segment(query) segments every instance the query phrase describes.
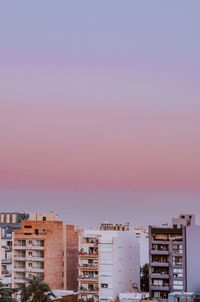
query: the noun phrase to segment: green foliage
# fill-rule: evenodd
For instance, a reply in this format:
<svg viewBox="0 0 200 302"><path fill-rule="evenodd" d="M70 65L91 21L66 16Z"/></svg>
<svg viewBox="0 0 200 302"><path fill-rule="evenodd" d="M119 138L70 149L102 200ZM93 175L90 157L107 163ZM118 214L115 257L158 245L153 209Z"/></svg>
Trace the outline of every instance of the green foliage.
<svg viewBox="0 0 200 302"><path fill-rule="evenodd" d="M24 284L20 287L21 295L21 302L48 302L52 301L51 297L55 297L47 283L45 283L41 277L37 276L33 276L27 280L27 284L26 285Z"/></svg>
<svg viewBox="0 0 200 302"><path fill-rule="evenodd" d="M15 292L16 294L17 290L18 289L14 289L6 287L3 283L0 283L0 302L15 302L16 300L12 297Z"/></svg>
<svg viewBox="0 0 200 302"><path fill-rule="evenodd" d="M149 265L146 263L140 270L140 286L142 291L145 292L149 292Z"/></svg>

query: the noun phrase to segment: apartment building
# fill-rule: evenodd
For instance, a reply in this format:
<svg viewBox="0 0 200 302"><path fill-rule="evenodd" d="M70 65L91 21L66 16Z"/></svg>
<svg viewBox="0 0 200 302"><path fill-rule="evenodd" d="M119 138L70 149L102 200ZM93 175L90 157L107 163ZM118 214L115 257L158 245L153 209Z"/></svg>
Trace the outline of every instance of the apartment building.
<svg viewBox="0 0 200 302"><path fill-rule="evenodd" d="M165 225L161 227L155 226L149 226L149 276L150 296L159 299L164 299L168 298L168 294L172 292L180 292L190 290L188 287L188 268L192 265L188 262L187 253L188 238L187 234L188 230L192 231L195 224L195 219L194 215L180 215L179 218L172 218L172 226ZM193 241L195 242L195 238Z"/></svg>
<svg viewBox="0 0 200 302"><path fill-rule="evenodd" d="M62 289L77 290L77 267L78 259L77 255L78 249L78 233L74 230L74 226L70 225L64 225L62 221L59 221L57 215L50 213L47 214L43 213L32 213L27 221L22 221L20 230L15 230L13 242L14 252L13 282L13 286L17 287L21 284L26 282L25 280L33 275L40 275L49 285L51 289L62 290Z"/></svg>
<svg viewBox="0 0 200 302"><path fill-rule="evenodd" d="M9 287L13 286L12 285L12 264L13 266L12 259L12 240L13 230L18 229L20 229L21 220L28 219L28 214L24 213L9 213L5 212L7 213L0 213L0 235L1 239L0 248L0 264L1 262L0 271L0 279L2 283Z"/></svg>
<svg viewBox="0 0 200 302"><path fill-rule="evenodd" d="M129 225L117 225L113 226L107 223L102 225L99 229L82 230L79 234L79 275L78 279L79 287L79 299L85 301L89 300L92 301L109 301L114 300L118 296L120 292L129 291L132 289L132 284L136 282L139 287L139 272L140 268L139 259L139 246L134 232L129 230Z"/></svg>

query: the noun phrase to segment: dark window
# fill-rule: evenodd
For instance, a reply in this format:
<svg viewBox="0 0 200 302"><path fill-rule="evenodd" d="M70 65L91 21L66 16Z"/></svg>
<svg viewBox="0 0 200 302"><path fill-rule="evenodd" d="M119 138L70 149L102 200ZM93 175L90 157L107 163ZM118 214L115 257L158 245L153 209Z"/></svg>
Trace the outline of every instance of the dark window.
<svg viewBox="0 0 200 302"><path fill-rule="evenodd" d="M46 217L44 215L43 217L43 221L46 221Z"/></svg>
<svg viewBox="0 0 200 302"><path fill-rule="evenodd" d="M35 234L38 235L39 235L39 230L37 229L35 229Z"/></svg>
<svg viewBox="0 0 200 302"><path fill-rule="evenodd" d="M105 283L101 284L101 287L104 288L108 288L108 284L103 284Z"/></svg>
<svg viewBox="0 0 200 302"><path fill-rule="evenodd" d="M24 233L24 235L32 235L32 233Z"/></svg>
<svg viewBox="0 0 200 302"><path fill-rule="evenodd" d="M27 228L31 228L33 227L29 225L25 225L24 228L29 229Z"/></svg>

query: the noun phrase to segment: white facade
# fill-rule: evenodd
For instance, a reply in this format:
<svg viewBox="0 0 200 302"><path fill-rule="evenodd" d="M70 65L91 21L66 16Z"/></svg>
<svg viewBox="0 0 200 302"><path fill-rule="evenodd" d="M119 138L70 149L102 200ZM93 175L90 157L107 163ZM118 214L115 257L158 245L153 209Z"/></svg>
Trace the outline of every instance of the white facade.
<svg viewBox="0 0 200 302"><path fill-rule="evenodd" d="M139 255L139 247L135 233L131 231L91 230L84 230L79 237L79 248L80 252L79 257L79 297L85 300L91 298L95 301L109 301L114 300L118 296L120 292L131 291L133 283L137 283L139 288L139 274L140 270Z"/></svg>
<svg viewBox="0 0 200 302"><path fill-rule="evenodd" d="M0 261L1 265L0 274L0 278L1 282L9 287L11 287L12 283L12 242L11 238L7 239L3 239L2 236L2 230L0 227Z"/></svg>
<svg viewBox="0 0 200 302"><path fill-rule="evenodd" d="M149 263L149 239L148 230L142 227L139 227L134 229L135 233L136 231L136 236L138 240L140 249L140 266L142 267L147 263Z"/></svg>
<svg viewBox="0 0 200 302"><path fill-rule="evenodd" d="M149 293L145 293L133 292L124 292L126 293L121 293L119 294L119 298L120 302L138 302L143 301L148 298L149 298Z"/></svg>

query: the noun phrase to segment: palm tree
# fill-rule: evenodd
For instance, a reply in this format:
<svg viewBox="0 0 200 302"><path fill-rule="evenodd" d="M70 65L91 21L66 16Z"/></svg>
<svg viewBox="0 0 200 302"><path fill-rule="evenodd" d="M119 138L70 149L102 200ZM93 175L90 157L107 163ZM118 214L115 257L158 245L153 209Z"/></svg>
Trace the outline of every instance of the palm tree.
<svg viewBox="0 0 200 302"><path fill-rule="evenodd" d="M0 302L15 302L16 300L12 297L15 292L17 292L17 289L14 289L6 287L3 283L0 282Z"/></svg>
<svg viewBox="0 0 200 302"><path fill-rule="evenodd" d="M21 283L19 290L20 288L20 292L21 302L27 302L29 298L27 289L29 288L23 283L22 285Z"/></svg>
<svg viewBox="0 0 200 302"><path fill-rule="evenodd" d="M140 280L141 290L144 292L149 292L149 265L147 263L141 268L140 273Z"/></svg>
<svg viewBox="0 0 200 302"><path fill-rule="evenodd" d="M31 278L27 279L27 284L20 287L21 293L21 302L48 302L52 301L52 298L55 297L47 283L46 284L40 276L32 276Z"/></svg>

